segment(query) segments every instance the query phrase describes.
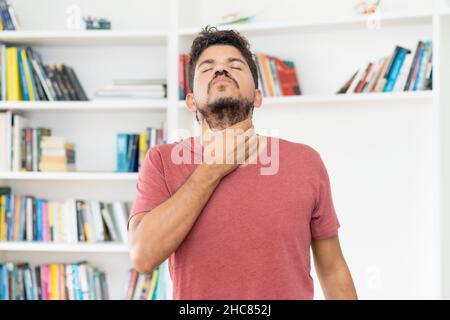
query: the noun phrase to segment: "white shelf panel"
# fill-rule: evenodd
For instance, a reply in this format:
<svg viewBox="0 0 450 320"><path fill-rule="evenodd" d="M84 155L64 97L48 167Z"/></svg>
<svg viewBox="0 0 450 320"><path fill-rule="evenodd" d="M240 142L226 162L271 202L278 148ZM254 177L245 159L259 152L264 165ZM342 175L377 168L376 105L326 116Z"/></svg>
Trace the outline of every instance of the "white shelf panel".
<svg viewBox="0 0 450 320"><path fill-rule="evenodd" d="M67 181L132 181L130 182L137 181L138 173L129 173L99 172L30 172L0 172L0 180L37 180L35 181L45 180L52 181L50 180Z"/></svg>
<svg viewBox="0 0 450 320"><path fill-rule="evenodd" d="M439 13L443 16L450 17L450 8L445 8Z"/></svg>
<svg viewBox="0 0 450 320"><path fill-rule="evenodd" d="M321 31L326 30L335 31L337 26L342 28L351 27L365 28L371 16L354 16L352 17L338 18L308 22L296 23L291 22L285 23L260 23L238 24L233 24L217 27L220 29L233 29L251 36L265 36L271 34L275 34L313 30ZM428 13L424 13L410 14L406 13L400 14L380 14L380 23L384 26L406 25L427 23L431 24L432 20L432 12ZM179 32L180 36L194 37L201 29L200 27L196 28L181 28Z"/></svg>
<svg viewBox="0 0 450 320"><path fill-rule="evenodd" d="M28 242L0 242L0 252L57 252L66 253L71 252L94 253L128 253L128 248L126 244L120 243L76 243L72 244L60 243L50 243Z"/></svg>
<svg viewBox="0 0 450 320"><path fill-rule="evenodd" d="M102 45L164 45L167 43L168 33L164 30L142 31L123 31L101 30L89 30L85 31L0 31L0 42L4 42L9 44L26 45L49 45L68 46L91 45L95 46Z"/></svg>
<svg viewBox="0 0 450 320"><path fill-rule="evenodd" d="M310 95L296 96L272 97L267 97L263 98L263 106L301 105L318 104L330 104L353 103L367 103L380 102L399 101L410 102L419 101L432 102L434 94L432 91L418 91L414 92L374 93L350 94L344 94L324 96L314 96ZM184 101L179 101L179 108L188 110Z"/></svg>
<svg viewBox="0 0 450 320"><path fill-rule="evenodd" d="M56 101L52 102L46 101L38 101L34 102L24 101L10 101L12 102L4 101L0 102L0 110L23 111L29 112L48 111L119 111L123 112L132 111L152 111L159 112L166 111L168 104L167 99L162 99L160 100L112 100L108 101L104 100L80 101Z"/></svg>

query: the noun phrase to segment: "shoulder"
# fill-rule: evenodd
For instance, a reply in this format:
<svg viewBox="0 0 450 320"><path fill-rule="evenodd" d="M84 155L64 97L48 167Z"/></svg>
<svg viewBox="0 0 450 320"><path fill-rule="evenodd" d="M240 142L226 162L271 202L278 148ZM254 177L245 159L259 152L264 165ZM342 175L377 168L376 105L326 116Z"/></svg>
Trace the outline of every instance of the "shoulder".
<svg viewBox="0 0 450 320"><path fill-rule="evenodd" d="M302 143L290 141L286 139L278 138L270 138L278 141L279 147L281 155L287 157L296 157L297 161L300 156L303 160L307 160L316 161L321 159L320 153L316 149L309 145Z"/></svg>

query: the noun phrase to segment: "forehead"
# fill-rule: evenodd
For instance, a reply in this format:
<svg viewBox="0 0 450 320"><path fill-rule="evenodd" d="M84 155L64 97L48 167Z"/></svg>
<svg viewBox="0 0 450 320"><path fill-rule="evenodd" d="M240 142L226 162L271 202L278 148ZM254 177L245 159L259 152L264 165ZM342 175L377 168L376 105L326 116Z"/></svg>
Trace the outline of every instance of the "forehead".
<svg viewBox="0 0 450 320"><path fill-rule="evenodd" d="M198 62L197 60L197 65L199 65L202 61L210 59L217 60L215 61L225 60L229 58L239 58L245 61L244 57L243 56L239 50L235 47L230 45L212 45L204 50L199 57Z"/></svg>

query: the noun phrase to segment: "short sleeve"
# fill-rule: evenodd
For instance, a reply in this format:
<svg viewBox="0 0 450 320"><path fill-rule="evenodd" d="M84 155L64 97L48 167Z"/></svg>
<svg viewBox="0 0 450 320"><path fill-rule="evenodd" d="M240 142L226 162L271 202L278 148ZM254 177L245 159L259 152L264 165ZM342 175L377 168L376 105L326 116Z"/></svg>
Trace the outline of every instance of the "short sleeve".
<svg viewBox="0 0 450 320"><path fill-rule="evenodd" d="M312 213L311 222L310 221L311 235L312 239L325 239L337 235L340 225L336 214L333 202L329 178L326 168L319 154L318 157L317 165L318 179L316 201L314 209Z"/></svg>
<svg viewBox="0 0 450 320"><path fill-rule="evenodd" d="M148 212L163 202L171 196L167 186L165 178L161 152L157 147L152 147L147 153L144 161L140 168L136 185L136 189L137 193L134 201L132 207L128 221L127 227L128 229L130 220L137 214Z"/></svg>

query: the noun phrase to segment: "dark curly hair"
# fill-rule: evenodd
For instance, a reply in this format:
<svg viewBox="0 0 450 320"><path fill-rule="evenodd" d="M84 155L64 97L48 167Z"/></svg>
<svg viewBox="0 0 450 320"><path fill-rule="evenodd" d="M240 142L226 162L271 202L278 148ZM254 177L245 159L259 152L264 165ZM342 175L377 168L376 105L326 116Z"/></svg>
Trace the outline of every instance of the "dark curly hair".
<svg viewBox="0 0 450 320"><path fill-rule="evenodd" d="M192 44L189 56L190 56L189 67L189 81L190 93L193 93L193 81L195 73L195 68L200 56L204 50L213 45L229 45L233 46L239 50L249 66L254 82L256 88L258 88L258 71L254 56L250 49L250 45L247 39L239 34L237 31L231 30L219 30L213 26L205 26L194 40Z"/></svg>

